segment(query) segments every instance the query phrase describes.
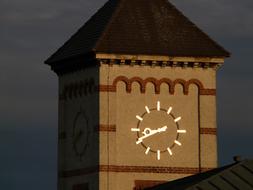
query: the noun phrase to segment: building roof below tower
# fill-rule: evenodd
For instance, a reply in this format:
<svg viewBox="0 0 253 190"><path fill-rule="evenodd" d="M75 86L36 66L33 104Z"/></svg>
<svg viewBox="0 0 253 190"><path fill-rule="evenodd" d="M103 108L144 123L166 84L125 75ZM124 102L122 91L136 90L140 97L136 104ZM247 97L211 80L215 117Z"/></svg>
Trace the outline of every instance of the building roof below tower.
<svg viewBox="0 0 253 190"><path fill-rule="evenodd" d="M233 189L240 190L253 190L253 160L246 160L226 166L192 176L187 177L173 181L160 185L151 188L147 188L147 190L235 190Z"/></svg>

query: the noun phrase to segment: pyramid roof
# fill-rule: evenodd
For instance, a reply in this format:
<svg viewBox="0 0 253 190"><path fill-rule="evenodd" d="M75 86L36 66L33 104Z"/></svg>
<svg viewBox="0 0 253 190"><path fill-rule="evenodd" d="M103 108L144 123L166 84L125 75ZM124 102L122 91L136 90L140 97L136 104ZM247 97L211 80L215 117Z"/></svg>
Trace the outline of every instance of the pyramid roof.
<svg viewBox="0 0 253 190"><path fill-rule="evenodd" d="M50 57L45 62L49 64L91 53L119 54L136 55L154 55L182 57L228 57L229 53L201 30L179 11L176 7L166 0L109 0L105 5L96 12L69 40Z"/></svg>

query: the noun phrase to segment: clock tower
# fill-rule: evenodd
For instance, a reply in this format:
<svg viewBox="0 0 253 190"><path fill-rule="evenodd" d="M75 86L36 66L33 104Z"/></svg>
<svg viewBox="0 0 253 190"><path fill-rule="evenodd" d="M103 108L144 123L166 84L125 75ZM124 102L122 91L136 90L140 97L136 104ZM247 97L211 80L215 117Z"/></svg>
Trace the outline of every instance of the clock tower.
<svg viewBox="0 0 253 190"><path fill-rule="evenodd" d="M190 21L167 0L110 0L93 16L59 49L50 58L46 62L59 77L59 114L58 143L58 190L124 190L141 189L208 170L217 167L216 91L216 71L230 54Z"/></svg>

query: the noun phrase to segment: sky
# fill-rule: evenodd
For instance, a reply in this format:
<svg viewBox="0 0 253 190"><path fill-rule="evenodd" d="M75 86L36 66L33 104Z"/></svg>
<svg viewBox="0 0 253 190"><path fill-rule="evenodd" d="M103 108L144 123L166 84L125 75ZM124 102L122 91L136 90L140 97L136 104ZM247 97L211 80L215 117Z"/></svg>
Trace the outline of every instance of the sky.
<svg viewBox="0 0 253 190"><path fill-rule="evenodd" d="M95 11L104 4L107 0L21 0L0 0L0 7L0 119L0 189L16 190L20 189L33 190L56 190L57 119L57 77L47 65L43 64L44 60L58 48L75 32L80 28ZM244 158L253 158L253 99L253 64L251 58L253 51L253 0L247 0L171 0L185 15L229 51L232 55L218 72L217 94L218 140L219 164L224 165L233 162L233 156L240 155Z"/></svg>

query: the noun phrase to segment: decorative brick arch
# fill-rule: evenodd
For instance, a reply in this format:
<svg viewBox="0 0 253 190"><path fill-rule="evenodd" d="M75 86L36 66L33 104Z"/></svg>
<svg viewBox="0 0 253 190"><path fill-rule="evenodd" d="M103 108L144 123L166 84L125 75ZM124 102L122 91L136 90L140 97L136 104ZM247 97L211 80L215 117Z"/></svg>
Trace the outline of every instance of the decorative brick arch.
<svg viewBox="0 0 253 190"><path fill-rule="evenodd" d="M154 85L155 93L158 94L160 93L160 85L158 85L158 82L160 82L156 79L152 77L150 77L144 80L144 84L143 84L146 91L146 87L147 83L152 83Z"/></svg>
<svg viewBox="0 0 253 190"><path fill-rule="evenodd" d="M187 86L187 81L186 81L183 79L176 79L174 82L174 88L175 90L175 86L178 84L182 85L183 89L183 92L186 96L188 94L187 89L188 91ZM174 90L173 93L174 95Z"/></svg>
<svg viewBox="0 0 253 190"><path fill-rule="evenodd" d="M91 94L95 93L96 89L96 87L95 80L92 78L88 79L86 79L82 81L74 82L71 83L64 86L64 88L62 94L60 95L61 99L70 99L79 97L86 96L89 94Z"/></svg>
<svg viewBox="0 0 253 190"><path fill-rule="evenodd" d="M163 78L159 80L155 78L151 77L144 79L143 79L139 77L128 78L124 76L120 76L114 79L112 87L109 89L113 89L115 92L117 88L117 83L121 81L125 83L126 85L126 89L127 93L130 93L132 89L132 84L133 82L137 82L140 86L140 89L141 93L145 93L146 89L146 86L149 82L153 84L155 88L155 93L158 94L160 93L160 87L162 83L164 83L168 85L170 94L174 94L175 90L175 86L178 84L182 85L183 89L183 93L186 95L188 95L189 91L189 86L192 84L197 86L199 91L199 94L202 95L215 95L216 90L214 89L205 89L203 84L202 83L202 82L197 79L191 79L187 81L183 79L175 79L173 82L172 80L167 78Z"/></svg>
<svg viewBox="0 0 253 190"><path fill-rule="evenodd" d="M170 94L174 94L174 82L171 80L167 78L163 78L158 81L159 89L159 93L160 91L160 87L163 83L167 84L169 88L169 92Z"/></svg>
<svg viewBox="0 0 253 190"><path fill-rule="evenodd" d="M196 85L198 87L199 93L204 89L204 86L203 85L199 80L195 79L191 79L187 82L186 86L187 85L186 89L187 89L186 93L188 94L189 93L189 89L190 85Z"/></svg>
<svg viewBox="0 0 253 190"><path fill-rule="evenodd" d="M113 90L114 88L116 92L116 87L118 82L120 81L125 83L126 85L126 90L129 94L131 91L131 85L130 81L127 77L123 76L121 76L117 77L115 80L114 78L113 85Z"/></svg>
<svg viewBox="0 0 253 190"><path fill-rule="evenodd" d="M134 82L136 82L140 85L140 89L141 93L145 93L145 87L143 79L142 79L139 77L134 77L130 79L130 89L129 87L130 91L128 92L131 92L131 87Z"/></svg>
<svg viewBox="0 0 253 190"><path fill-rule="evenodd" d="M191 84L193 84L197 85L199 89L204 89L204 87L202 83L200 83L202 82L197 79L190 79L187 83L188 88Z"/></svg>

